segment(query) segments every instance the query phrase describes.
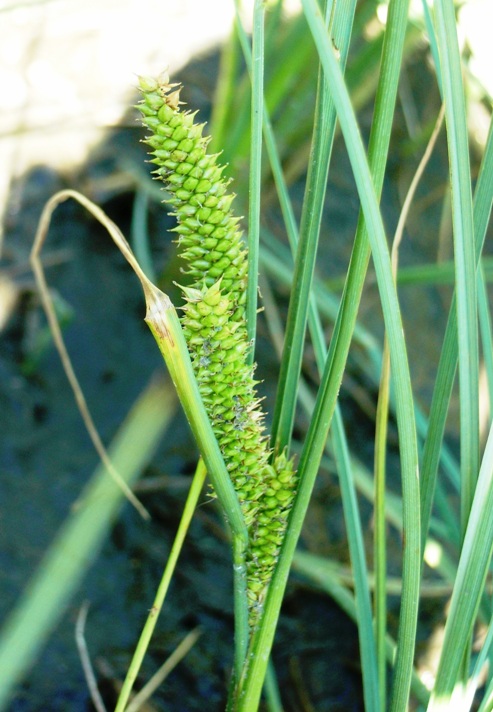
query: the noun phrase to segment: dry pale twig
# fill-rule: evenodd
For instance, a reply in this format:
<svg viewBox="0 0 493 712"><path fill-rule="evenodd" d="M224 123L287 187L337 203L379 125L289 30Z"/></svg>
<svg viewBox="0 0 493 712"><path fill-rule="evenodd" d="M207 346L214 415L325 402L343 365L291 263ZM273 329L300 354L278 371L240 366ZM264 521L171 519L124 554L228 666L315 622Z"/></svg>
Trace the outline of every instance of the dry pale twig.
<svg viewBox="0 0 493 712"><path fill-rule="evenodd" d="M75 200L90 212L108 231L114 241L135 269L136 261L125 238L119 229L98 206L81 194L73 190L64 190L57 193L46 203L41 216L30 257L31 264L38 287L42 304L46 314L49 326L65 372L73 392L76 403L90 438L97 452L111 477L122 490L127 498L145 519L149 519L150 515L114 467L102 442L89 410L86 400L75 373L65 345L45 276L40 254L48 232L53 212L60 204L71 198Z"/></svg>
<svg viewBox="0 0 493 712"><path fill-rule="evenodd" d="M86 600L80 608L76 623L75 634L75 638L85 677L93 704L98 712L107 712L106 708L99 692L96 678L94 673L86 643L84 631L85 631L85 625L90 604Z"/></svg>
<svg viewBox="0 0 493 712"><path fill-rule="evenodd" d="M141 690L135 695L130 703L126 708L125 712L137 712L141 707L152 695L176 666L185 656L193 646L202 634L200 627L197 627L185 636L185 637L165 662L151 678Z"/></svg>

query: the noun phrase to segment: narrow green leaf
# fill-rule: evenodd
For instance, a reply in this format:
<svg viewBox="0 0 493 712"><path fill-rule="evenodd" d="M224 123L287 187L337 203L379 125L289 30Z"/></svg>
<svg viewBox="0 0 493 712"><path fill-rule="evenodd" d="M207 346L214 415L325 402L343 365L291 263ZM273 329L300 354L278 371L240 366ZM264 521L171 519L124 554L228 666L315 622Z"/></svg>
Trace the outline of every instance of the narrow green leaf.
<svg viewBox="0 0 493 712"><path fill-rule="evenodd" d="M361 200L373 256L389 343L397 412L402 469L403 507L403 531L405 542L403 553L403 595L402 599L395 672L390 710L402 710L407 704L413 660L419 596L420 557L419 488L416 435L413 400L407 357L395 288L392 277L388 249L374 189L361 140L333 51L325 31L319 10L314 0L303 0L303 7L321 57L333 95ZM407 3L395 2L395 10L404 9L407 16Z"/></svg>
<svg viewBox="0 0 493 712"><path fill-rule="evenodd" d="M369 593L368 574L366 565L364 541L349 453L340 409L336 407L332 427L332 436L333 446L338 472L344 511L344 516L354 577L355 598L358 618L358 634L362 667L363 687L366 712L379 712L382 708L385 696L382 687L383 680L379 677L377 664L376 647L371 602Z"/></svg>
<svg viewBox="0 0 493 712"><path fill-rule="evenodd" d="M123 712L126 708L133 686L141 667L142 662L147 651L167 594L189 527L203 489L204 482L207 474L203 460L200 459L197 465L195 474L191 485L173 544L159 585L151 608L134 653L119 695L114 712Z"/></svg>
<svg viewBox="0 0 493 712"><path fill-rule="evenodd" d="M278 391L272 425L272 445L278 451L282 451L290 442L297 398L297 388L304 346L310 296L314 270L331 153L335 133L336 115L333 101L324 76L320 71L319 76L314 128L301 221L299 242L297 246L296 257L286 331L285 346L281 363ZM341 52L341 65L343 70L346 62L355 7L354 0L337 4L335 18L328 31ZM327 14L331 7L330 3L326 7L325 24L329 18Z"/></svg>
<svg viewBox="0 0 493 712"><path fill-rule="evenodd" d="M488 395L489 404L493 404L493 350L492 323L489 308L489 303L483 269L479 268L477 276L478 312L480 329L482 344L482 351L487 381Z"/></svg>
<svg viewBox="0 0 493 712"><path fill-rule="evenodd" d="M248 238L248 274L246 316L248 337L251 347L248 356L249 362L253 364L255 347L257 315L258 273L260 221L261 185L262 142L263 103L264 59L264 0L255 0L254 6L253 19L252 53L253 57L252 76L251 135L249 185Z"/></svg>
<svg viewBox="0 0 493 712"><path fill-rule="evenodd" d="M430 410L428 431L423 450L422 465L421 515L422 519L422 547L424 548L431 513L446 420L457 364L458 347L457 342L457 315L455 294L450 309L437 372ZM480 168L474 196L475 261L478 265L483 247L493 200L493 123L491 121L488 138Z"/></svg>
<svg viewBox="0 0 493 712"><path fill-rule="evenodd" d="M461 469L461 525L464 532L468 518L479 468L479 375L478 336L473 217L469 151L462 72L455 19L455 9L452 0L438 0L435 4L436 24L445 107L452 196L456 276L459 355Z"/></svg>

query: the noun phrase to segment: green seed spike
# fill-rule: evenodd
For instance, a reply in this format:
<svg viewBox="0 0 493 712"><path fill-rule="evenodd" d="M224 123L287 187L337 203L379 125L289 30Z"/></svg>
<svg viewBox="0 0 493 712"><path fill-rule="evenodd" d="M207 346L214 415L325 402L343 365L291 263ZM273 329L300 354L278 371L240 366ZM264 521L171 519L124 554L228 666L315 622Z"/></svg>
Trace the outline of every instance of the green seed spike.
<svg viewBox="0 0 493 712"><path fill-rule="evenodd" d="M223 167L217 164L217 156L206 153L210 138L202 136L204 126L194 123L195 113L181 111L180 86L169 83L169 75L163 74L159 79L140 77L141 101L138 106L144 125L152 132L145 140L149 146L157 177L164 182L177 222L178 244L187 266L184 270L193 283L182 288L185 302L181 319L199 388L229 473L238 496L249 533L249 548L247 554L248 594L251 626L255 625L261 612L265 594L277 560L296 486L293 463L282 454L271 463L273 455L264 432L264 418L255 389L254 368L246 362L249 349L245 313L247 278L247 257L238 222L230 210L235 195L229 191L229 181L222 178Z"/></svg>

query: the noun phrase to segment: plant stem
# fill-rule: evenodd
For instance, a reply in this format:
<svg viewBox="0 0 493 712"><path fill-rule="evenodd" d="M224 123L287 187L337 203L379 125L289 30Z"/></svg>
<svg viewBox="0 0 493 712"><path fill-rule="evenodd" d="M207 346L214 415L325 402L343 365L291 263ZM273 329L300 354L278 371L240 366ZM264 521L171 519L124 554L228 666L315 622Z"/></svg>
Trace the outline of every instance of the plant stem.
<svg viewBox="0 0 493 712"><path fill-rule="evenodd" d="M252 82L251 135L249 187L248 260L248 274L246 312L247 330L248 339L251 345L248 354L248 363L253 364L254 358L256 333L257 311L259 248L261 188L262 136L263 107L264 43L264 20L265 10L263 0L255 0L253 18L253 30L252 45L253 63Z"/></svg>
<svg viewBox="0 0 493 712"><path fill-rule="evenodd" d="M129 667L114 712L124 712L136 678L147 650L167 593L181 550L206 477L206 471L202 458L198 464L188 495L175 539L160 583L151 609L135 650L131 663Z"/></svg>

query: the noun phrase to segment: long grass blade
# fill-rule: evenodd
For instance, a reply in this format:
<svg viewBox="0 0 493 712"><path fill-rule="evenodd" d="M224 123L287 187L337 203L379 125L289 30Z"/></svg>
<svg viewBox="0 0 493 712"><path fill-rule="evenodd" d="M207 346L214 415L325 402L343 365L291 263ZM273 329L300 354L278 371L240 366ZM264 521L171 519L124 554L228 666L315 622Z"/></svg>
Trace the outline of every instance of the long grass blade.
<svg viewBox="0 0 493 712"><path fill-rule="evenodd" d="M386 674L385 657L385 645L387 610L386 601L386 582L387 578L386 561L386 537L385 498L388 421L390 394L390 359L388 341L385 336L384 342L382 370L376 416L375 453L375 521L374 552L375 584L375 626L377 642L377 656L381 690L385 689ZM430 157L443 122L444 112L442 108L427 147L414 176L404 202L392 245L391 257L394 281L398 270L398 254L411 204L419 182ZM385 710L385 703L381 709Z"/></svg>
<svg viewBox="0 0 493 712"><path fill-rule="evenodd" d="M382 685L385 681L379 678L375 636L373 628L372 606L370 598L363 535L350 458L339 406L335 409L332 427L332 441L338 472L350 553L354 576L355 599L357 610L358 633L362 668L363 688L366 712L377 712L383 709L385 696Z"/></svg>
<svg viewBox="0 0 493 712"><path fill-rule="evenodd" d="M479 468L479 374L477 304L474 247L474 235L469 151L462 72L456 27L454 4L449 0L438 0L435 5L437 35L441 61L440 65L445 106L451 182L456 273L459 353L461 468L461 528L465 531Z"/></svg>
<svg viewBox="0 0 493 712"><path fill-rule="evenodd" d="M31 264L49 327L65 373L72 390L74 398L89 436L109 475L121 488L127 498L145 519L149 519L149 515L117 470L108 455L92 417L82 389L76 375L62 335L61 329L47 283L41 257L41 252L48 232L52 214L56 207L66 198L59 192L49 200L45 205L40 218L30 257Z"/></svg>
<svg viewBox="0 0 493 712"><path fill-rule="evenodd" d="M389 254L374 189L360 136L338 66L324 28L319 10L314 0L303 0L303 7L330 84L354 173L370 239L389 342L393 380L395 388L402 470L403 502L403 526L405 541L403 553L403 595L402 599L395 672L390 710L402 710L407 703L413 659L419 595L420 541L418 462L413 400L407 358L395 288L392 277Z"/></svg>
<svg viewBox="0 0 493 712"><path fill-rule="evenodd" d="M251 131L249 187L248 236L248 277L246 314L248 338L251 345L248 355L249 362L253 363L254 357L257 319L258 271L259 255L260 221L261 184L263 108L264 104L263 88L264 80L264 18L265 12L263 0L255 0L253 15L252 53L253 57L252 76Z"/></svg>
<svg viewBox="0 0 493 712"><path fill-rule="evenodd" d="M490 655L493 642L493 620L490 620L486 635L480 651L475 662L467 687L467 694L465 700L465 709L471 709L473 704L475 695L478 688L481 683L481 677ZM484 698L485 700L487 697L487 692ZM480 712L481 707L477 710Z"/></svg>
<svg viewBox="0 0 493 712"><path fill-rule="evenodd" d="M478 311L479 323L482 345L482 351L486 376L488 399L490 409L489 422L491 422L491 410L493 406L493 351L492 322L489 307L489 303L483 269L479 268L477 277Z"/></svg>
<svg viewBox="0 0 493 712"><path fill-rule="evenodd" d="M354 585L358 614L358 627L365 708L368 712L380 710L381 686L379 689L376 661L372 611L369 589L363 534L356 493L353 466L349 456L342 418L339 407L335 408L332 433L333 449L335 453L345 518L352 569L354 573ZM309 307L309 327L318 369L321 377L326 357L324 334L315 303L311 299ZM282 339L278 335L281 331L279 320L272 313L272 307L267 309L271 296L269 290L263 289L263 293L269 325L281 350ZM299 400L307 414L308 418L312 417L314 403L311 395L302 388L302 380L299 385Z"/></svg>
<svg viewBox="0 0 493 712"><path fill-rule="evenodd" d="M424 548L431 513L448 408L457 366L458 351L457 340L457 315L455 294L450 309L437 372L430 410L428 431L423 450L422 465L421 515L422 519L422 547ZM475 261L478 266L482 251L493 200L493 122L491 122L487 141L475 189L473 211L475 238Z"/></svg>
<svg viewBox="0 0 493 712"><path fill-rule="evenodd" d="M277 398L274 412L271 437L274 448L279 451L289 446L297 399L297 385L301 368L311 290L319 237L330 159L335 132L336 115L332 98L323 74L319 72L318 88L312 144L301 219L299 242L297 248L292 289L287 322L285 342L281 364ZM331 19L328 31L341 52L340 62L343 71L346 62L355 8L355 1L337 3L337 12L332 16L332 3L326 3L325 24Z"/></svg>

